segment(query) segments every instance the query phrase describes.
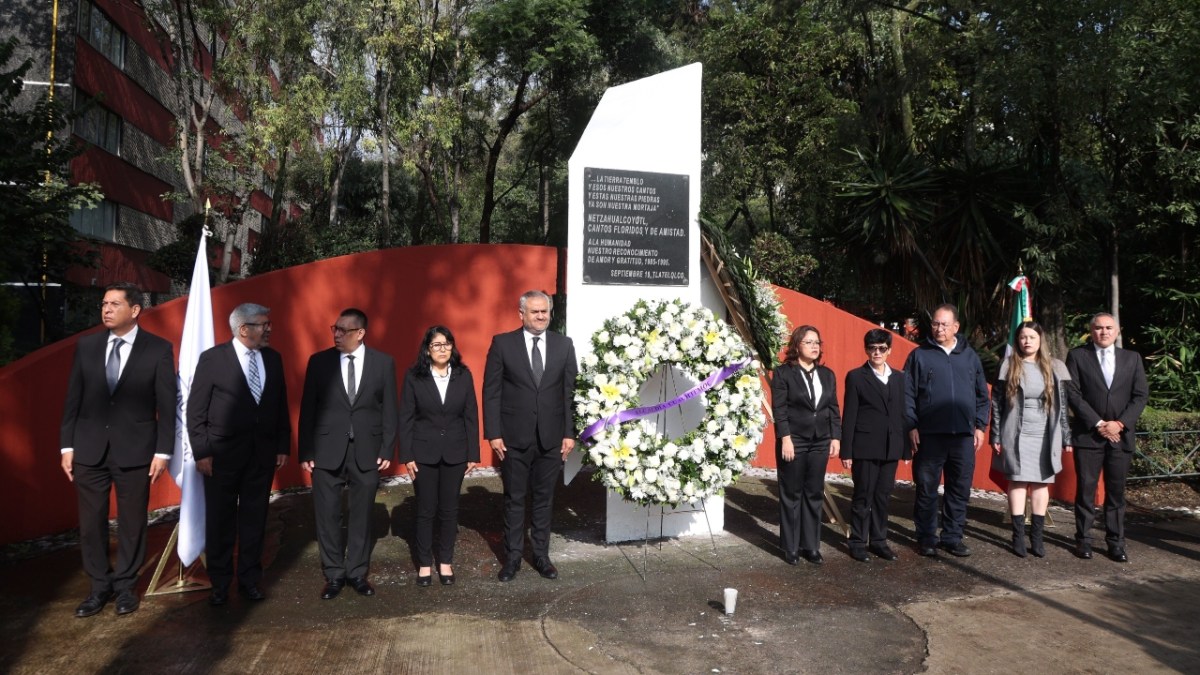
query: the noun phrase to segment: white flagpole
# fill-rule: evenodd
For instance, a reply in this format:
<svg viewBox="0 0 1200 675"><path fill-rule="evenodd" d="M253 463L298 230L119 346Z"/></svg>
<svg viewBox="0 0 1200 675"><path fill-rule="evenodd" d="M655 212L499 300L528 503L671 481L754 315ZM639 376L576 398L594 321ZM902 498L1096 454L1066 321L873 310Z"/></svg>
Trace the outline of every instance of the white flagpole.
<svg viewBox="0 0 1200 675"><path fill-rule="evenodd" d="M201 353L215 344L206 241L210 234L207 229L207 219L210 203L205 204L205 226L202 231L192 277L179 354L177 425L175 450L170 465L170 472L182 492L180 510L178 547L177 551L182 564L188 566L194 562L205 548L205 503L202 477L197 470L187 432L186 413L188 397L196 364Z"/></svg>

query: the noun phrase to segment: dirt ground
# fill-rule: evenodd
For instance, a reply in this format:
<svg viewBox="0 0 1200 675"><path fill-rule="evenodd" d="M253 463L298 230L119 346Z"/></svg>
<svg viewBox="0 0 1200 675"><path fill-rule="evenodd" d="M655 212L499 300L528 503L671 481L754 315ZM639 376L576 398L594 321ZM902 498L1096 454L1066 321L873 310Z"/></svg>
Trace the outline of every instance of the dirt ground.
<svg viewBox="0 0 1200 675"><path fill-rule="evenodd" d="M1151 511L1163 509L1181 509L1200 510L1200 481L1194 478L1187 480L1163 480L1133 481L1127 484L1126 494L1129 505L1135 508Z"/></svg>

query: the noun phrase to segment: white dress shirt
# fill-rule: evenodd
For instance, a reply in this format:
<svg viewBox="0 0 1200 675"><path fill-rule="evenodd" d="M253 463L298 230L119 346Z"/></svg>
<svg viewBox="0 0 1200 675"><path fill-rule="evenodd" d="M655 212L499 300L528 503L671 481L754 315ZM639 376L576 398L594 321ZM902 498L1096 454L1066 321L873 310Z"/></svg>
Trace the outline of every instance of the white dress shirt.
<svg viewBox="0 0 1200 675"><path fill-rule="evenodd" d="M348 356L354 356L355 368L355 385L354 390L357 396L358 392L361 392L361 381L364 369L363 367L365 351L365 343L360 343L356 350L349 354L341 353L339 357L340 364L341 378L344 390L349 391L348 384L348 367L349 361Z"/></svg>
<svg viewBox="0 0 1200 675"><path fill-rule="evenodd" d="M545 331L540 335L536 336L526 329L522 331L524 336L527 358L532 367L532 354L533 338L536 337L540 338L538 344L542 359L543 372L545 371L546 355L547 357L546 337L547 333Z"/></svg>

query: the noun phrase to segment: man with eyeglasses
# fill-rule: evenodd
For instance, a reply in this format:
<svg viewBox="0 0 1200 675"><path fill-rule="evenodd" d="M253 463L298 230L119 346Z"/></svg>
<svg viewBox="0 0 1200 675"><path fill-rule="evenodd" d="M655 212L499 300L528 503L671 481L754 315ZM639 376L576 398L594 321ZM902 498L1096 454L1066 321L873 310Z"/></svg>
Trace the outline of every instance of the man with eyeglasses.
<svg viewBox="0 0 1200 675"><path fill-rule="evenodd" d="M312 478L314 512L322 569L325 581L320 597L327 600L336 597L347 583L360 595L371 596L376 593L368 578L371 549L371 517L381 471L390 468L397 442L398 417L396 373L393 357L364 345L369 318L361 309L346 308L331 327L334 347L312 354L307 365L299 419L298 460ZM348 486L346 530L343 535L342 488Z"/></svg>
<svg viewBox="0 0 1200 675"><path fill-rule="evenodd" d="M77 618L98 614L115 595L118 616L136 611L140 603L135 587L145 556L149 488L163 474L174 448L176 385L172 344L137 325L142 308L141 291L131 283L108 285L100 307L105 330L79 338L71 370L60 431L60 463L65 475L76 485L80 523L80 547L84 569L92 581L89 596L74 610ZM109 564L109 494L115 486L117 499L118 541L116 566Z"/></svg>
<svg viewBox="0 0 1200 675"><path fill-rule="evenodd" d="M916 488L914 523L920 554L934 558L939 546L957 557L969 556L972 551L962 542L976 456L985 439L985 429L989 421L990 400L986 380L979 357L959 332L958 309L950 303L935 308L931 324L931 337L910 353L904 368L907 378L905 397L906 420L913 456L912 472ZM938 535L938 485L944 474L944 492L941 507L941 531Z"/></svg>
<svg viewBox="0 0 1200 675"><path fill-rule="evenodd" d="M270 309L248 302L235 308L228 319L234 339L205 350L198 359L188 399L187 413L188 431L198 471L205 476L206 536L206 565L212 585L209 601L214 607L226 604L234 573L234 551L237 547L237 578L240 595L248 601L262 601L266 597L260 586L263 577L262 552L271 489L275 471L285 465L290 451L291 432L286 386L280 353L268 346L271 335Z"/></svg>

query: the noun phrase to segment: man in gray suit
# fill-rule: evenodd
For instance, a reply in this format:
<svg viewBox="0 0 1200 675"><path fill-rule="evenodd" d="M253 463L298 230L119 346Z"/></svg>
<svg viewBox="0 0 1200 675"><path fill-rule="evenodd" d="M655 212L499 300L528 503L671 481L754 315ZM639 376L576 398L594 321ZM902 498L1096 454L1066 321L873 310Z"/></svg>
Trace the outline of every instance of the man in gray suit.
<svg viewBox="0 0 1200 675"><path fill-rule="evenodd" d="M299 421L299 459L303 468L312 474L314 513L325 583L321 596L324 600L336 597L347 582L361 595L370 596L376 592L367 579L372 545L370 521L381 471L389 468L395 452L398 423L396 372L393 357L364 345L368 322L365 312L350 307L342 311L332 329L334 347L311 355L306 371ZM349 485L347 529L343 536L342 488Z"/></svg>
<svg viewBox="0 0 1200 675"><path fill-rule="evenodd" d="M1114 346L1120 329L1114 317L1106 312L1093 316L1090 326L1091 344L1069 350L1066 361L1073 385L1068 389L1070 406L1073 412L1072 431L1077 487L1075 503L1076 529L1076 556L1087 560L1092 557L1090 531L1096 515L1095 502L1096 489L1102 470L1105 484L1104 515L1108 556L1116 562L1128 562L1124 537L1125 483L1135 445L1135 425L1148 401L1148 386L1141 355Z"/></svg>
<svg viewBox="0 0 1200 675"><path fill-rule="evenodd" d="M507 559L498 577L501 582L511 581L520 567L524 544L526 498L532 496L531 536L535 568L544 578L555 579L558 573L548 554L554 486L565 459L574 446L573 396L578 367L572 341L567 337L548 331L552 307L551 297L540 291L528 291L520 297L519 310L522 328L494 336L487 356L483 388L484 435L502 462L505 511L505 544Z"/></svg>

